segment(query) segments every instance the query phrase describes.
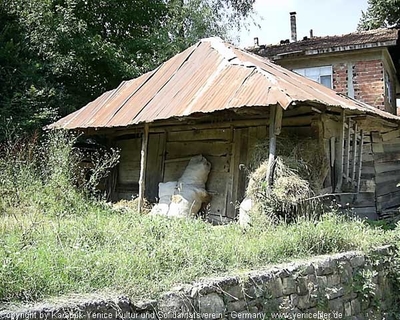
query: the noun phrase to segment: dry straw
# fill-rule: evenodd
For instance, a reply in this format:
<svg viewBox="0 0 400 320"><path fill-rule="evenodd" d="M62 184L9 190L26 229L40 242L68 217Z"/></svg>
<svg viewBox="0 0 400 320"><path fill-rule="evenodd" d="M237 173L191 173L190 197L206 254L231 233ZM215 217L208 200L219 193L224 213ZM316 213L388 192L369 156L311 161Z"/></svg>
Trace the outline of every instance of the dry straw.
<svg viewBox="0 0 400 320"><path fill-rule="evenodd" d="M267 139L255 145L251 162L250 167L249 183L246 192L247 197L251 197L263 212L276 218L289 221L300 215L312 215L316 213L315 211L321 207L316 201L308 201L322 189L324 179L328 173L328 162L324 153L323 147L316 140L308 138L301 138L290 136L280 136L277 142L277 149L278 155L274 164L273 185L269 189L266 178L266 173L268 165L268 157L269 145Z"/></svg>

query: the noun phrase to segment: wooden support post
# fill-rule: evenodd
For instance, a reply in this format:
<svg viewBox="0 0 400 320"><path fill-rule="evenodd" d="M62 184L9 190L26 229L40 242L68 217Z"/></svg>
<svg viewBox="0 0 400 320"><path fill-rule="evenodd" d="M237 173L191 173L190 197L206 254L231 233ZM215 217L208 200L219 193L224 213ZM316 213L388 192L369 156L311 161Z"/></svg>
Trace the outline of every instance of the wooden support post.
<svg viewBox="0 0 400 320"><path fill-rule="evenodd" d="M339 137L339 141L338 148L339 148L338 153L338 157L336 163L337 163L336 170L336 186L335 190L336 192L340 192L341 190L343 178L343 170L344 144L344 140L345 120L345 112L343 109L341 112L341 121L340 119L341 128Z"/></svg>
<svg viewBox="0 0 400 320"><path fill-rule="evenodd" d="M352 165L351 175L351 179L352 183L355 183L356 173L357 154L357 139L358 133L357 135L358 127L357 123L354 123L353 131L354 129L353 136L353 140L352 138L353 144Z"/></svg>
<svg viewBox="0 0 400 320"><path fill-rule="evenodd" d="M357 193L359 193L360 189L361 176L362 166L363 145L364 139L364 133L362 129L360 132L360 137L359 154L359 159L357 177Z"/></svg>
<svg viewBox="0 0 400 320"><path fill-rule="evenodd" d="M350 141L351 135L350 137L351 129L351 120L352 119L348 118L347 126L347 130L345 146L346 159L345 168L345 172L346 182L349 182L350 180L349 166L350 162Z"/></svg>
<svg viewBox="0 0 400 320"><path fill-rule="evenodd" d="M274 122L275 130L275 135L280 135L282 126L283 110L284 109L279 106L276 107L275 120L275 124Z"/></svg>
<svg viewBox="0 0 400 320"><path fill-rule="evenodd" d="M330 164L332 168L334 167L335 163L336 150L335 149L335 137L331 137L330 140Z"/></svg>
<svg viewBox="0 0 400 320"><path fill-rule="evenodd" d="M277 106L271 106L270 111L269 134L269 153L268 166L266 175L266 179L268 182L268 186L272 186L273 180L273 169L275 160L276 152L276 135L280 133L281 129L279 128L281 127L283 111L279 105Z"/></svg>
<svg viewBox="0 0 400 320"><path fill-rule="evenodd" d="M149 125L146 123L144 126L144 130L142 138L141 152L140 171L139 186L138 207L138 212L140 213L143 205L145 192L145 178L147 163L148 140L149 134Z"/></svg>

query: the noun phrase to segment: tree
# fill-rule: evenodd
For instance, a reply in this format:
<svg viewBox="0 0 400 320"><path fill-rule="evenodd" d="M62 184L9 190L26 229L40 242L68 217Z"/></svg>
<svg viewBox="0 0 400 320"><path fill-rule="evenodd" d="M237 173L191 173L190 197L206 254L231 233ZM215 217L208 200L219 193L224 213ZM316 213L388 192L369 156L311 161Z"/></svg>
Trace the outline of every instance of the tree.
<svg viewBox="0 0 400 320"><path fill-rule="evenodd" d="M215 35L226 36L228 31L234 26L239 26L242 21L251 14L254 0L0 0L0 125L9 117L24 130L28 131L42 126L81 107L105 91L117 87L122 80L130 79L148 71L201 38Z"/></svg>
<svg viewBox="0 0 400 320"><path fill-rule="evenodd" d="M369 30L378 28L383 27L388 27L392 26L399 25L400 21L400 0L368 0L368 8L366 12L362 11L362 16L359 22L358 26L358 30Z"/></svg>

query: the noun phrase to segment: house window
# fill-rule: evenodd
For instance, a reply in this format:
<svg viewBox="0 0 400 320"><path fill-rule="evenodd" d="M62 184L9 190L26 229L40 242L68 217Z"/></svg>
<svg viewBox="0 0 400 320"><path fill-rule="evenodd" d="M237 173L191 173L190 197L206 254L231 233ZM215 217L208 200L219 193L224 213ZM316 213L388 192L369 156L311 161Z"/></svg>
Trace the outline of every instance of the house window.
<svg viewBox="0 0 400 320"><path fill-rule="evenodd" d="M320 83L325 86L329 88L332 88L332 66L321 66L323 67L302 68L297 69L293 69L293 71L312 80Z"/></svg>

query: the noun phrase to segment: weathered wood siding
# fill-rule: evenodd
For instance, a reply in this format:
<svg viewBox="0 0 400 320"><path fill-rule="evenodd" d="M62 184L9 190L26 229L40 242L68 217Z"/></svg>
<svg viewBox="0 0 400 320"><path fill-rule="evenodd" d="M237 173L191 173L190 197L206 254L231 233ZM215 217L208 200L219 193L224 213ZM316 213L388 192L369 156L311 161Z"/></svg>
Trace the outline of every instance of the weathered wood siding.
<svg viewBox="0 0 400 320"><path fill-rule="evenodd" d="M376 195L375 191L376 181L376 175L374 167L374 163L373 159L374 155L372 148L371 139L371 133L367 132L364 136L363 143L362 164L360 185L358 194L354 196L351 206L354 207L356 213L361 217L370 218L368 219L376 220L378 216L376 205Z"/></svg>
<svg viewBox="0 0 400 320"><path fill-rule="evenodd" d="M123 199L130 200L138 194L138 185L140 170L140 158L141 142L141 138L130 138L126 139L122 138L116 141L116 145L120 150L120 160L117 168L118 173L116 191L116 196L118 200Z"/></svg>
<svg viewBox="0 0 400 320"><path fill-rule="evenodd" d="M380 217L384 217L398 212L398 208L400 205L400 190L397 186L400 181L400 131L397 129L383 133L372 132L372 144L371 144L373 155L371 163L373 165L375 176L375 183L376 205L377 211Z"/></svg>
<svg viewBox="0 0 400 320"><path fill-rule="evenodd" d="M211 193L212 197L209 209L209 214L213 216L226 216L227 183L230 173L230 165L232 149L232 131L230 128L210 129L188 130L172 132L166 132L166 138L164 168L163 182L173 181L177 181L183 173L191 157L201 154L211 163L212 167L207 182L206 189Z"/></svg>
<svg viewBox="0 0 400 320"><path fill-rule="evenodd" d="M387 217L397 213L400 206L400 188L396 187L400 180L400 131L397 129L390 130L383 127L381 132L376 131L368 132L364 135L363 151L362 156L362 166L360 188L359 193L353 197L342 198L342 202L348 201L359 216L375 220Z"/></svg>
<svg viewBox="0 0 400 320"><path fill-rule="evenodd" d="M256 143L268 139L268 115L264 114L264 119L260 117L231 123L227 122L206 124L156 127L151 130L149 136L148 160L147 164L145 194L146 198L152 202L156 202L158 193L158 183L179 180L191 157L201 154L211 162L212 167L206 187L212 196L211 202L208 209L208 218L214 222L226 222L235 218L238 211L238 206L245 196L245 191L248 181L249 167ZM339 149L338 140L340 127L338 123L339 115L327 115L317 112L310 107L301 107L294 110L286 110L283 114L281 135L295 135L319 139L326 152L327 157L332 161L331 172L325 180L325 187L331 188L334 179L335 163ZM119 198L130 199L137 194L140 168L140 153L141 139L139 134L139 138L120 139L116 144L121 150L121 162L118 168L118 178L117 193Z"/></svg>

